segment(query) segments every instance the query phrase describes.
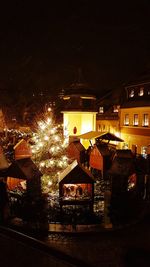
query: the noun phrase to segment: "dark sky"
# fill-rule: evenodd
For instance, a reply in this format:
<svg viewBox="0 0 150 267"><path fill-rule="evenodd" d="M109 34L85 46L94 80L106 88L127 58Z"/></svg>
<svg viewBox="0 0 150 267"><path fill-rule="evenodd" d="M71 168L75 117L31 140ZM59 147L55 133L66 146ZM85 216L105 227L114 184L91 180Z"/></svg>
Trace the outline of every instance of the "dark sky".
<svg viewBox="0 0 150 267"><path fill-rule="evenodd" d="M15 89L25 92L33 90L49 90L52 94L77 78L77 70L81 66L84 79L93 85L97 90L102 91L120 86L123 83L127 82L143 71L149 66L150 58L150 1L146 0L136 1L89 1L85 0L77 1L40 1L6 1L1 5L0 10L0 85L7 88L13 92Z"/></svg>

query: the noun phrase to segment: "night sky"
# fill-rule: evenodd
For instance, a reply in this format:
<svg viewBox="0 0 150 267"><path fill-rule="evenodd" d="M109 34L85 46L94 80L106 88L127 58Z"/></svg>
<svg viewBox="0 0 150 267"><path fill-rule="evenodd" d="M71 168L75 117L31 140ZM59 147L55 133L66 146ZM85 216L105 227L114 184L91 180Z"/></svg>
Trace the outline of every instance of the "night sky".
<svg viewBox="0 0 150 267"><path fill-rule="evenodd" d="M77 1L41 1L40 3L36 1L6 1L0 6L0 84L1 88L6 88L10 92L18 91L23 92L48 90L49 94L53 94L77 79L77 69L81 67L84 80L92 85L99 93L119 86L133 79L138 75L150 67L150 1L146 0L136 1L89 1L85 0Z"/></svg>

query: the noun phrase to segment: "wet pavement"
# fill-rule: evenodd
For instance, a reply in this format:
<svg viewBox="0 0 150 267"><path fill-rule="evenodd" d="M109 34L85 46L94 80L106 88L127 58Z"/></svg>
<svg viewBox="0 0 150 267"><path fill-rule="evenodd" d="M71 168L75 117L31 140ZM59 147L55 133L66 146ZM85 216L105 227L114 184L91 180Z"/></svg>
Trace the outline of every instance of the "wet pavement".
<svg viewBox="0 0 150 267"><path fill-rule="evenodd" d="M150 217L146 216L145 218L134 223L133 224L111 230L82 232L78 231L75 233L74 231L72 232L55 232L50 233L48 238L45 240L47 244L64 252L69 255L82 260L91 266L96 267L119 267L138 266L145 267L150 266Z"/></svg>
<svg viewBox="0 0 150 267"><path fill-rule="evenodd" d="M63 252L68 255L75 259L80 260L84 263L83 267L87 265L93 267L126 267L135 266L145 267L150 266L150 202L144 202L143 213L140 213L137 220L131 222L125 225L119 225L110 229L106 229L103 224L91 225L77 225L75 229L72 225L50 224L49 227L49 236L41 239L43 241L51 248L57 249L58 251Z"/></svg>

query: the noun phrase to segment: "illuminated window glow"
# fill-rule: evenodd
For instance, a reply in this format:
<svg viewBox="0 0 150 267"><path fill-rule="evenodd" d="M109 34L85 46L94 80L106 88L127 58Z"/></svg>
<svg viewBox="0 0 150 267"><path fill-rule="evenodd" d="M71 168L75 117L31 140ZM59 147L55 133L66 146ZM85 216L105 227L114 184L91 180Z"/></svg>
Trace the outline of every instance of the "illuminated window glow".
<svg viewBox="0 0 150 267"><path fill-rule="evenodd" d="M118 105L114 105L113 107L113 111L114 113L118 113L119 111L120 106Z"/></svg>
<svg viewBox="0 0 150 267"><path fill-rule="evenodd" d="M141 87L139 93L138 94L139 96L143 96L144 94L144 87Z"/></svg>
<svg viewBox="0 0 150 267"><path fill-rule="evenodd" d="M129 94L130 99L131 98L134 97L134 89L132 89Z"/></svg>
<svg viewBox="0 0 150 267"><path fill-rule="evenodd" d="M138 114L134 114L133 123L134 126L138 126Z"/></svg>
<svg viewBox="0 0 150 267"><path fill-rule="evenodd" d="M147 114L143 114L143 126L149 126L149 115Z"/></svg>
<svg viewBox="0 0 150 267"><path fill-rule="evenodd" d="M102 106L100 107L99 108L99 113L104 113L104 107Z"/></svg>
<svg viewBox="0 0 150 267"><path fill-rule="evenodd" d="M129 124L129 114L125 114L124 121L124 125L128 126Z"/></svg>

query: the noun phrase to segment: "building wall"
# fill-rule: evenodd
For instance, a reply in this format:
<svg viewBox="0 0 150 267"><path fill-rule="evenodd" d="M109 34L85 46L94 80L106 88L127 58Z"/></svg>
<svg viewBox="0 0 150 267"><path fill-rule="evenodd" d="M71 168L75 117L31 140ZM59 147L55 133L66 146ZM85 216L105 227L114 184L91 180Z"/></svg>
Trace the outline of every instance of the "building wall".
<svg viewBox="0 0 150 267"><path fill-rule="evenodd" d="M69 112L65 111L64 110L63 115L64 133L72 137L74 136L74 137L85 133L91 131L95 131L96 129L96 112L79 112L71 111ZM85 140L82 139L81 142L86 149L89 145L89 141ZM76 133L74 133L74 129L76 126Z"/></svg>
<svg viewBox="0 0 150 267"><path fill-rule="evenodd" d="M130 149L134 148L136 145L137 153L140 154L144 154L144 151L147 150L148 145L150 145L150 106L148 107L136 107L122 108L120 114L120 124L121 134L121 138L125 141L123 145L124 146L128 147ZM148 121L146 127L144 124L144 114L148 114ZM136 126L135 124L134 115L137 114L138 118L136 122ZM126 116L128 113L128 125L126 125Z"/></svg>
<svg viewBox="0 0 150 267"><path fill-rule="evenodd" d="M118 135L120 131L119 122L119 120L113 120L105 119L107 120L103 119L97 119L96 124L96 130L102 132L110 132L116 135Z"/></svg>

